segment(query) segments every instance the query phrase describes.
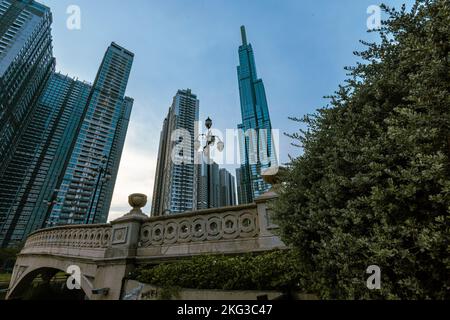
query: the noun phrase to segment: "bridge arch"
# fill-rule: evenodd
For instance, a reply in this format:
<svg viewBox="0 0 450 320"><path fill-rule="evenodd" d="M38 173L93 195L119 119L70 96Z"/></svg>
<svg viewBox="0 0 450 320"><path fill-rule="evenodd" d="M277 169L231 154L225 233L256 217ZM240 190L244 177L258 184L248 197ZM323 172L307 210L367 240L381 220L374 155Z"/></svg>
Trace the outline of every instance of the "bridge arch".
<svg viewBox="0 0 450 320"><path fill-rule="evenodd" d="M10 300L22 298L31 284L38 276L42 277L44 281L48 281L54 277L57 273L62 272L66 273L69 266L74 265L80 266L83 274L83 269L89 269L89 268L73 261L60 259L55 259L55 257L39 257L39 259L34 258L32 264L27 264L27 257L22 256L17 260L18 264L13 275L7 297ZM81 290L87 299L91 299L92 295L92 289L86 278L82 276L81 281Z"/></svg>
<svg viewBox="0 0 450 320"><path fill-rule="evenodd" d="M8 294L8 299L12 300L17 299L21 299L27 292L31 286L31 284L36 278L40 276L44 282L48 282L58 273L67 271L60 267L50 266L35 266L33 267L26 268L22 274L16 274L17 279L11 279L14 281L10 287ZM86 298L89 298L90 289L85 282L81 281L81 290Z"/></svg>

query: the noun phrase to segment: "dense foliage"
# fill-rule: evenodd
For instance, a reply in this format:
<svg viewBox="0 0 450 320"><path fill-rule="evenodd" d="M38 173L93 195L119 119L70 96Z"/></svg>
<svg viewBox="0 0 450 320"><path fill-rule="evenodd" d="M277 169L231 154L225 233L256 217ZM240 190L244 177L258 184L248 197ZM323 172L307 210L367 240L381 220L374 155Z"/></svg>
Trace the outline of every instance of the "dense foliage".
<svg viewBox="0 0 450 320"><path fill-rule="evenodd" d="M291 160L280 187L280 198L274 206L284 240L299 250L301 267L308 282L307 287L324 298L353 299L381 298L386 299L450 299L450 71L449 66L450 4L448 0L417 1L410 12L404 8L397 10L383 6L387 18L379 32L381 39L378 43L364 43L366 50L355 54L363 61L348 69L350 78L330 99L330 105L303 119L292 119L306 122L308 129L291 135L303 149L302 155ZM366 286L366 268L372 264L381 267L381 290L368 290Z"/></svg>
<svg viewBox="0 0 450 320"><path fill-rule="evenodd" d="M162 264L155 266L142 266L135 271L131 277L136 280L165 288L174 287L201 289L244 290L280 290L285 292L296 291L301 291L301 272L298 262L298 257L294 251L273 251L261 254L250 254L235 256L220 256L214 255L200 256L171 263Z"/></svg>

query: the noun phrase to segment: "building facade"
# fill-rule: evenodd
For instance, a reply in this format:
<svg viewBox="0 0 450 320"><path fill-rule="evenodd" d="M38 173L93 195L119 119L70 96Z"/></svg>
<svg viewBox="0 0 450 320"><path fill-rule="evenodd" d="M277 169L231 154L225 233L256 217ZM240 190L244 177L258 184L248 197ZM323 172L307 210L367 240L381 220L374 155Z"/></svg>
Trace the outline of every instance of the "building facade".
<svg viewBox="0 0 450 320"><path fill-rule="evenodd" d="M165 180L166 158L168 154L167 146L168 142L169 134L168 132L169 128L169 120L170 110L169 115L164 119L163 123L163 127L160 134L159 148L158 152L157 165L155 175L154 187L152 196L151 213L152 216L157 216L162 215L162 212L164 212L164 204L163 189L165 186Z"/></svg>
<svg viewBox="0 0 450 320"><path fill-rule="evenodd" d="M56 73L51 76L46 88L33 113L28 125L17 144L11 160L6 163L0 178L0 216L4 218L0 226L0 240L3 246L14 246L19 244L28 234L34 230L45 227L48 217L48 210L53 194L70 151L70 143L76 136L78 127L91 86L62 75Z"/></svg>
<svg viewBox="0 0 450 320"><path fill-rule="evenodd" d="M237 68L239 86L242 122L238 127L239 131L239 142L241 166L238 179L240 191L240 204L250 203L270 189L270 185L264 182L262 178L262 172L272 166L277 166L277 161L272 138L272 128L264 85L262 80L258 78L252 45L247 42L246 30L244 26L241 27L242 44L239 49L239 58L240 64Z"/></svg>
<svg viewBox="0 0 450 320"><path fill-rule="evenodd" d="M77 136L74 140L69 158L60 183L55 191L57 200L52 206L48 220L48 226L71 224L86 224L105 223L107 219L129 120L133 103L132 99L124 96L134 58L134 54L113 42L107 49L86 103Z"/></svg>
<svg viewBox="0 0 450 320"><path fill-rule="evenodd" d="M51 30L52 16L49 8L30 0L0 0L0 173L6 167L6 163L10 161L18 145L18 140L29 122L33 112L50 76L54 71L54 60L52 52L52 45Z"/></svg>
<svg viewBox="0 0 450 320"><path fill-rule="evenodd" d="M247 202L247 199L246 188L243 188L242 180L243 180L241 168L237 168L236 171L236 186L237 198L237 202L239 205L248 203Z"/></svg>
<svg viewBox="0 0 450 320"><path fill-rule="evenodd" d="M209 162L204 160L199 164L197 164L197 209L201 210L204 209L217 208L236 205L236 195L235 178L226 169L220 168L218 164L213 161L210 165ZM199 159L205 159L203 154L199 155Z"/></svg>
<svg viewBox="0 0 450 320"><path fill-rule="evenodd" d="M0 0L0 247L20 243L30 224L32 204L25 207L26 198L35 199L36 188L28 189L32 184L26 182L34 177L41 179L40 173L37 172L39 163L39 149L44 147L39 137L48 138L44 129L48 120L49 110L44 110L39 106L38 101L44 90L54 70L55 66L52 50L51 28L52 17L49 8L33 1ZM31 125L37 129L36 133L30 132Z"/></svg>
<svg viewBox="0 0 450 320"><path fill-rule="evenodd" d="M225 169L220 169L219 174L219 207L234 206L237 204L236 199L236 189L235 184L236 182L234 176Z"/></svg>
<svg viewBox="0 0 450 320"><path fill-rule="evenodd" d="M203 161L199 164L197 164L197 170L198 174L197 183L197 209L201 210L203 209L216 208L220 207L220 186L219 173L220 171L218 163L213 162L209 164Z"/></svg>
<svg viewBox="0 0 450 320"><path fill-rule="evenodd" d="M0 247L18 246L27 235L37 229L59 225L102 223L106 222L129 121L133 100L124 96L134 54L112 42L105 55L94 84L92 85L55 73L51 75L26 124L13 152L4 165L0 177Z"/></svg>
<svg viewBox="0 0 450 320"><path fill-rule="evenodd" d="M175 214L195 210L197 209L197 171L195 161L194 141L197 137L198 131L197 125L199 117L199 101L196 95L192 93L190 89L179 90L173 99L172 105L164 122L161 134L154 187L151 212L153 216L157 216Z"/></svg>
<svg viewBox="0 0 450 320"><path fill-rule="evenodd" d="M31 0L0 0L0 247L18 246L29 233L40 228L64 224L98 223L106 222L133 102L131 98L125 97L125 91L134 57L132 53L114 43L107 50L93 86L55 72L55 61L53 57L51 31L52 16L49 8Z"/></svg>

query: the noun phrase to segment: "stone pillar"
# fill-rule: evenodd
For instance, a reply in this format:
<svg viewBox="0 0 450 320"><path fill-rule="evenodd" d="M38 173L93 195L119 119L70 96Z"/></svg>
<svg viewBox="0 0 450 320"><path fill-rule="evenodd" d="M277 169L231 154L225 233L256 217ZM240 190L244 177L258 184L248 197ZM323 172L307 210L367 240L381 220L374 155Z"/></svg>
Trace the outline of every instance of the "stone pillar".
<svg viewBox="0 0 450 320"><path fill-rule="evenodd" d="M149 217L142 212L141 208L145 206L147 202L147 197L142 194L133 194L129 196L129 203L133 208L131 211L122 217L111 222L112 228L111 251L114 258L120 257L124 258L135 257L138 246L141 224Z"/></svg>
<svg viewBox="0 0 450 320"><path fill-rule="evenodd" d="M280 174L284 171L283 167L276 166L268 169L262 173L263 180L267 183L272 185L272 188L267 192L255 200L257 207L259 223L261 232L261 236L269 236L274 234L268 229L274 229L278 227L271 221L268 210L268 202L277 198L278 197L277 190L281 182L280 178Z"/></svg>
<svg viewBox="0 0 450 320"><path fill-rule="evenodd" d="M142 194L133 194L129 196L129 203L133 208L131 211L122 217L111 222L112 228L111 246L106 253L106 260L98 265L94 286L101 293L94 296L94 300L119 300L121 294L123 278L131 272L135 266L135 259L139 240L141 224L149 217L142 212L141 208L145 206L147 202L147 197ZM106 289L104 284L110 284Z"/></svg>
<svg viewBox="0 0 450 320"><path fill-rule="evenodd" d="M258 222L260 230L260 236L263 237L267 236L271 236L274 234L269 229L276 227L272 223L269 216L268 207L268 202L277 198L277 194L269 191L260 197L255 200L257 206Z"/></svg>
<svg viewBox="0 0 450 320"><path fill-rule="evenodd" d="M275 200L278 196L276 190L280 183L279 175L281 167L275 167L269 169L265 172L262 175L265 182L271 184L272 188L267 192L255 200L257 207L258 220L260 231L259 238L260 248L274 248L276 247L281 248L286 248L285 244L281 240L276 233L277 225L275 225L270 217L269 206L269 202Z"/></svg>

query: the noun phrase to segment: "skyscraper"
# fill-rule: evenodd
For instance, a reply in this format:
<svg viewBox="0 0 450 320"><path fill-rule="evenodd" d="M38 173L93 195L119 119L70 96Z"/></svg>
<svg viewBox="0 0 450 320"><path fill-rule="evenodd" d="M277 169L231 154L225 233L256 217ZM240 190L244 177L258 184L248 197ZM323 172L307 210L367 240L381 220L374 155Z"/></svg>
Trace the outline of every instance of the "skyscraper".
<svg viewBox="0 0 450 320"><path fill-rule="evenodd" d="M201 210L202 209L216 208L220 207L220 195L219 166L217 163L213 162L209 164L203 160L201 164L197 164L197 170L198 174L197 179L197 209Z"/></svg>
<svg viewBox="0 0 450 320"><path fill-rule="evenodd" d="M248 199L247 197L246 188L244 187L243 186L242 180L244 180L241 168L237 168L236 171L236 184L237 198L237 202L239 205L248 203L247 200Z"/></svg>
<svg viewBox="0 0 450 320"><path fill-rule="evenodd" d="M113 42L108 48L106 52L89 95L79 127L77 137L73 140L71 153L60 184L57 189L56 201L51 210L48 225L106 223L119 165L133 102L131 98L125 97L125 92L134 58L134 54Z"/></svg>
<svg viewBox="0 0 450 320"><path fill-rule="evenodd" d="M166 158L168 152L167 148L168 140L170 136L168 132L169 128L169 120L170 110L168 116L164 119L163 126L162 130L160 134L160 138L156 170L155 175L155 179L152 200L151 208L151 212L152 216L157 216L161 215L164 210L163 206L164 204L163 190L165 186L165 182Z"/></svg>
<svg viewBox="0 0 450 320"><path fill-rule="evenodd" d="M220 169L219 174L219 207L234 206L236 205L236 197L235 178L225 169Z"/></svg>
<svg viewBox="0 0 450 320"><path fill-rule="evenodd" d="M32 0L0 0L0 247L19 245L29 233L39 228L62 224L106 222L126 133L133 100L124 95L134 55L130 52L114 43L108 48L93 86L54 72L56 64L52 54L51 26L52 18L50 9Z"/></svg>
<svg viewBox="0 0 450 320"><path fill-rule="evenodd" d="M6 162L0 175L0 246L14 246L19 244L30 232L46 226L51 202L57 200L52 197L57 184L70 152L70 146L77 134L77 130L91 89L89 85L56 73L51 76L46 88L31 116L30 120L17 144L10 160Z"/></svg>
<svg viewBox="0 0 450 320"><path fill-rule="evenodd" d="M197 164L198 177L197 184L198 195L197 196L197 209L201 210L202 209L217 208L236 205L236 197L235 178L225 169L220 169L218 164L214 162L208 165L205 161L200 164ZM209 198L207 197L209 192Z"/></svg>
<svg viewBox="0 0 450 320"><path fill-rule="evenodd" d="M194 141L197 137L197 131L196 124L199 118L199 101L196 95L192 93L190 89L185 90L179 90L175 96L167 116L164 121L163 128L161 133L158 157L151 210L153 216L175 214L197 209L197 171L194 162L195 156Z"/></svg>
<svg viewBox="0 0 450 320"><path fill-rule="evenodd" d="M257 75L253 49L250 43L247 42L246 30L244 26L241 27L242 44L239 49L239 56L240 64L237 68L239 86L242 122L238 127L240 132L239 137L240 153L241 165L238 179L240 191L240 204L253 202L258 197L269 190L270 186L262 178L262 173L266 169L277 164L272 137L272 129L265 90L263 82Z"/></svg>
<svg viewBox="0 0 450 320"><path fill-rule="evenodd" d="M25 232L28 226L29 214L19 215L14 215L16 209L24 207L24 197L29 195L32 199L35 191L24 189L23 180L32 178L36 168L36 149L42 146L36 136L27 129L31 124L37 127L36 135L43 134L44 122L38 122L45 119L46 115L41 114L41 110L35 115L39 99L54 69L55 64L52 52L51 26L52 18L49 8L30 0L0 0L0 246L5 246L6 239L21 240L21 234ZM12 232L17 228L16 234Z"/></svg>
<svg viewBox="0 0 450 320"><path fill-rule="evenodd" d="M49 8L31 0L0 0L0 170L4 169L6 163L10 160L18 145L18 140L29 122L34 109L48 79L54 70L54 61L52 51L51 27L52 17Z"/></svg>
<svg viewBox="0 0 450 320"><path fill-rule="evenodd" d="M106 222L126 134L133 101L124 95L134 55L113 42L105 55L93 86L56 73L52 74L40 98L33 109L13 152L0 171L0 246L16 246L31 232L40 228L66 224L86 224Z"/></svg>

